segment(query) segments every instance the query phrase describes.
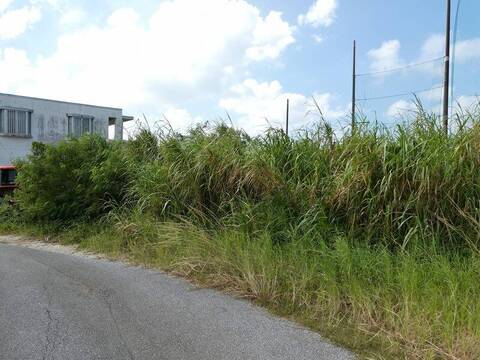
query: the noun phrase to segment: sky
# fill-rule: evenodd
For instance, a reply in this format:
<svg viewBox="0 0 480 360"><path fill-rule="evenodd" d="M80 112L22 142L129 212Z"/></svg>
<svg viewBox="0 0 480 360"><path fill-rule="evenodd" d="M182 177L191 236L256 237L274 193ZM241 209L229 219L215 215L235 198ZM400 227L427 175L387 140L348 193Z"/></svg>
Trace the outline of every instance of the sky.
<svg viewBox="0 0 480 360"><path fill-rule="evenodd" d="M358 109L369 120L394 125L412 111L415 92L428 111L440 111L444 44L445 0L176 0L0 0L0 92L124 108L124 114L147 120L151 127L167 121L174 129L184 131L198 123L226 120L254 135L260 133L268 126L283 126L287 99L290 99L290 128L296 131L319 120L318 104L324 118L335 126L342 127L349 123L352 86L352 42L357 41L357 85ZM480 92L480 31L477 26L480 1L461 0L455 55L454 108L471 106ZM459 0L453 0L454 14Z"/></svg>

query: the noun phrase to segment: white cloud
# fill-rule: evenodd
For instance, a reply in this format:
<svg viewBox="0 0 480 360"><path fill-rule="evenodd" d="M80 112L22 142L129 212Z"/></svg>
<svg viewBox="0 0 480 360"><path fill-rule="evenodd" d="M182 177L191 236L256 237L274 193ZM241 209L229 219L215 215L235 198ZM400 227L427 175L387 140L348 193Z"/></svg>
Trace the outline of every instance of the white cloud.
<svg viewBox="0 0 480 360"><path fill-rule="evenodd" d="M282 14L279 12L271 11L265 19L258 19L253 35L253 46L247 49L247 58L258 61L269 59L274 59L278 57L283 50L291 44L295 42L293 35L294 28L292 27L286 22L282 20Z"/></svg>
<svg viewBox="0 0 480 360"><path fill-rule="evenodd" d="M422 98L435 102L436 101L441 101L443 97L443 87L439 87L443 84L438 84L434 86L430 91L422 93Z"/></svg>
<svg viewBox="0 0 480 360"><path fill-rule="evenodd" d="M0 74L2 74L2 84L8 84L8 86L4 86L3 90L12 90L23 85L26 80L31 77L32 71L31 64L25 51L13 49L14 48L8 48L4 49L0 49Z"/></svg>
<svg viewBox="0 0 480 360"><path fill-rule="evenodd" d="M472 38L474 39L469 39L458 42L456 46L456 60L462 63L474 60L480 60L480 38Z"/></svg>
<svg viewBox="0 0 480 360"><path fill-rule="evenodd" d="M19 9L7 11L0 15L0 39L12 39L24 33L24 32L41 18L41 13L39 8L32 6L26 6Z"/></svg>
<svg viewBox="0 0 480 360"><path fill-rule="evenodd" d="M400 53L401 45L399 40L390 40L382 43L382 44L379 48L373 49L368 52L368 55L371 61L370 67L372 71L383 71L392 69L400 67L404 65L404 61L400 57Z"/></svg>
<svg viewBox="0 0 480 360"><path fill-rule="evenodd" d="M4 11L12 4L13 0L0 0L0 12L3 12Z"/></svg>
<svg viewBox="0 0 480 360"><path fill-rule="evenodd" d="M301 25L311 25L316 28L321 26L326 27L330 26L334 21L336 17L336 11L338 7L338 0L317 0L310 8L307 13L298 17L298 23Z"/></svg>
<svg viewBox="0 0 480 360"><path fill-rule="evenodd" d="M222 98L219 102L219 106L224 109L232 115L236 126L243 128L252 133L259 133L265 129L269 124L282 122L285 118L286 102L288 97L290 98L292 114L298 115L298 108L304 106L306 98L300 94L288 94L284 93L280 84L278 81L266 82L261 83L253 79L248 79L232 87L229 96Z"/></svg>
<svg viewBox="0 0 480 360"><path fill-rule="evenodd" d="M79 8L75 8L77 9L73 9L65 10L67 11L61 13L60 22L61 24L66 25L72 25L81 23L86 18L86 14L85 11Z"/></svg>
<svg viewBox="0 0 480 360"><path fill-rule="evenodd" d="M462 95L455 100L453 105L454 111L455 112L467 111L472 110L480 105L480 96L468 96Z"/></svg>
<svg viewBox="0 0 480 360"><path fill-rule="evenodd" d="M398 118L399 117L404 117L410 115L416 110L416 106L413 102L404 100L399 100L390 105L387 111L387 115L390 117Z"/></svg>
<svg viewBox="0 0 480 360"><path fill-rule="evenodd" d="M29 0L31 5L43 8L48 7L56 12L55 14L59 21L60 25L73 25L78 23L85 19L87 14L80 5L81 1L67 0Z"/></svg>
<svg viewBox="0 0 480 360"><path fill-rule="evenodd" d="M368 54L371 61L370 67L372 71L381 71L400 68L413 65L408 71L412 71L428 73L437 76L442 75L444 62L442 58L444 51L444 35L440 34L432 34L423 43L417 58L410 62L403 60L400 53L401 49L401 44L399 40L392 40L384 42L379 48L370 50ZM473 56L473 51L475 48L475 43L462 41L458 43L457 55L461 54L457 60L461 61L469 55ZM378 75L384 77L394 73L382 73ZM480 56L480 47L478 50Z"/></svg>
<svg viewBox="0 0 480 360"><path fill-rule="evenodd" d="M272 12L265 17L261 16L259 9L242 0L168 0L160 3L156 10L146 22L133 9L120 9L114 12L102 26L85 26L60 36L55 51L48 56L29 57L25 51L18 49L6 49L0 52L1 91L37 96L123 107L132 114L160 114L167 111L170 107L183 108L182 103L196 99L215 98L233 83L238 75L247 71L250 64L255 61L276 59L293 41L293 28L283 21L280 13ZM188 117L183 116L179 124Z"/></svg>
<svg viewBox="0 0 480 360"><path fill-rule="evenodd" d="M464 63L472 60L476 60L480 59L480 38L472 38L464 40L457 41L455 54L457 62ZM420 59L423 60L428 60L441 57L444 55L445 43L444 35L440 34L432 34L427 38L422 47Z"/></svg>
<svg viewBox="0 0 480 360"><path fill-rule="evenodd" d="M124 137L129 138L134 136L138 133L139 129L148 128L154 131L161 129L165 129L169 130L172 129L183 134L187 133L191 128L197 125L205 123L205 120L199 116L194 116L186 109L177 107L173 105L164 105L164 111L156 114L152 114L149 118L140 117L133 121L128 122L124 124ZM114 138L114 126L109 127L109 137Z"/></svg>
<svg viewBox="0 0 480 360"><path fill-rule="evenodd" d="M440 39L438 35L431 35L424 43L421 49L419 58L412 62L406 62L401 56L401 45L400 41L396 39L383 42L379 48L372 49L367 53L370 60L370 70L373 72L380 72L377 76L381 78L394 74L403 73L399 71L393 72L388 72L389 70L402 69L403 67L432 60L432 59L441 57L442 45L442 39ZM428 72L437 75L441 72L443 61L437 61L439 62L427 63L410 68L409 70Z"/></svg>
<svg viewBox="0 0 480 360"><path fill-rule="evenodd" d="M246 129L249 133L258 134L270 125L278 126L284 126L286 114L286 108L287 98L290 102L290 121L292 129L296 129L307 124L307 113L311 106L311 102L304 94L284 92L282 86L278 81L266 82L259 82L254 79L248 79L232 87L230 95L220 100L219 106L232 114L236 126ZM327 93L314 95L316 100L322 110L324 116L329 119L335 119L345 114L342 110L332 108L331 104L332 98L332 94Z"/></svg>
<svg viewBox="0 0 480 360"><path fill-rule="evenodd" d="M480 59L480 38L474 38L458 41L457 42L455 52L455 60L457 64L461 64ZM445 39L443 34L432 34L427 38L422 47L420 55L417 61L420 62L427 61L443 57L445 49ZM420 66L420 70L426 71L437 75L441 75L443 70L443 61L440 60L435 62L430 63Z"/></svg>
<svg viewBox="0 0 480 360"><path fill-rule="evenodd" d="M318 34L314 35L313 36L314 40L318 43L320 44L321 43L325 40L324 39L321 35L316 35Z"/></svg>
<svg viewBox="0 0 480 360"><path fill-rule="evenodd" d="M419 66L417 70L429 73L435 75L441 75L443 71L443 60L436 61L434 62L430 62L431 60L441 58L444 54L444 47L445 39L444 35L440 34L432 34L427 38L423 44L420 52L420 56L414 61L419 63L428 62L424 64Z"/></svg>
<svg viewBox="0 0 480 360"><path fill-rule="evenodd" d="M444 55L444 49L445 39L444 35L440 34L431 34L425 41L422 46L421 50L420 59L424 61L440 57Z"/></svg>
<svg viewBox="0 0 480 360"><path fill-rule="evenodd" d="M167 109L163 114L163 119L176 128L174 129L183 133L190 129L191 127L201 123L204 121L201 117L197 116L194 117L189 111L185 109L172 106Z"/></svg>

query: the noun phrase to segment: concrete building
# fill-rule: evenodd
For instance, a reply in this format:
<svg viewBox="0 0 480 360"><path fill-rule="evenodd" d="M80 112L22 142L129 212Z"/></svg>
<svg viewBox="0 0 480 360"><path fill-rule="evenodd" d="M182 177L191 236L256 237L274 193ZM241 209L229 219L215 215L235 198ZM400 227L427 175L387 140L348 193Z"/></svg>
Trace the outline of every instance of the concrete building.
<svg viewBox="0 0 480 360"><path fill-rule="evenodd" d="M0 93L0 165L10 165L14 160L25 157L30 152L32 143L36 141L51 144L70 137L77 137L87 133L96 133L108 139L108 131L110 124L116 128L114 138L118 140L123 138L123 122L133 120L133 117L123 116L122 109L51 100Z"/></svg>

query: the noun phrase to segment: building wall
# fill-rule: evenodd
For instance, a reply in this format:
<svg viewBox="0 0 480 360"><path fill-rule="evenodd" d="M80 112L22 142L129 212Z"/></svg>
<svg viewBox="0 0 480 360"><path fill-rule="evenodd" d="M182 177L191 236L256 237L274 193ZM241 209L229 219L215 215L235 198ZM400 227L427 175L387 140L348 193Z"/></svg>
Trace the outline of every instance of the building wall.
<svg viewBox="0 0 480 360"><path fill-rule="evenodd" d="M116 122L115 139L121 139L123 132L122 113L121 109L103 107L41 99L19 96L4 94L0 94L0 107L5 106L33 110L31 126L31 138L24 138L5 136L0 136L0 165L6 165L11 164L14 160L25 157L30 151L32 142L37 141L52 144L68 137L68 118L67 114L74 114L94 116L94 132L106 138L108 137L109 118L115 118Z"/></svg>

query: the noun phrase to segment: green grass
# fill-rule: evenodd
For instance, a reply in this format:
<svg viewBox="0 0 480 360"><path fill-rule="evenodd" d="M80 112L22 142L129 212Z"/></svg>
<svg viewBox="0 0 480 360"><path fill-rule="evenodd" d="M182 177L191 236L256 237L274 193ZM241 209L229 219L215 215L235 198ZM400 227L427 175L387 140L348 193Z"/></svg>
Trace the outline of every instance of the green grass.
<svg viewBox="0 0 480 360"><path fill-rule="evenodd" d="M255 138L223 125L210 128L198 127L185 136L168 131L142 131L137 138L124 144L107 142L95 137L87 137L53 146L37 146L29 159L18 164L20 191L16 192L17 208L0 208L0 231L55 235L58 242L79 244L83 248L159 268L252 300L276 313L302 322L368 358L475 359L480 352L480 287L478 283L480 272L480 114L476 112L459 115L453 133L445 138L438 119L420 110L415 118L391 131L376 127L361 128L353 135L339 137L324 123L291 139L275 129Z"/></svg>

